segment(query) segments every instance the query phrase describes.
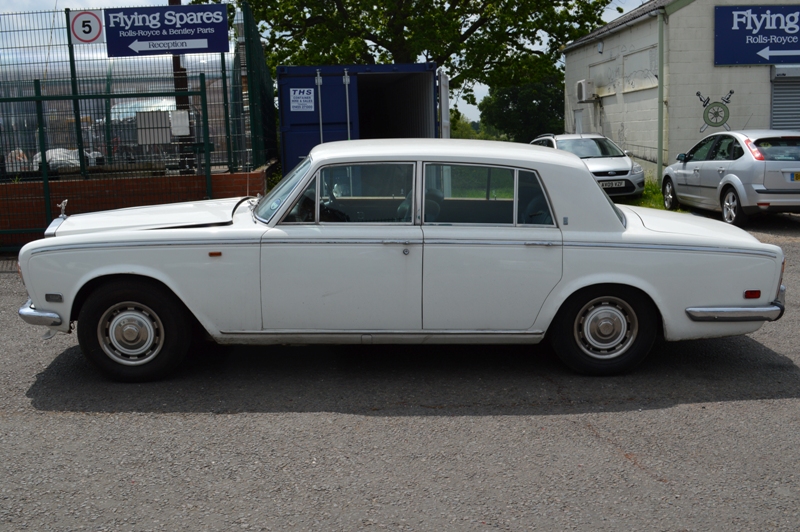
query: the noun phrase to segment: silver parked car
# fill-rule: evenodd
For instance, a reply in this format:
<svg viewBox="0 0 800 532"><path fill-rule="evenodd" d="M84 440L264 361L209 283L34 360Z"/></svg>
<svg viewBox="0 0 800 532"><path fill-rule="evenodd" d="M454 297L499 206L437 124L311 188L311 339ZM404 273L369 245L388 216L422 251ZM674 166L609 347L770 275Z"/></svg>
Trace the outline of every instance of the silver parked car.
<svg viewBox="0 0 800 532"><path fill-rule="evenodd" d="M739 226L745 225L749 215L761 212L800 212L800 131L778 130L745 130L718 132L705 137L688 152L678 154L676 163L664 169L661 185L665 208L672 210L681 205L711 210L720 211L725 222Z"/></svg>
<svg viewBox="0 0 800 532"><path fill-rule="evenodd" d="M572 153L580 157L609 196L642 196L645 180L643 168L629 157L628 152L624 151L608 138L598 134L563 134L559 135L546 134L536 137L530 144L559 149Z"/></svg>

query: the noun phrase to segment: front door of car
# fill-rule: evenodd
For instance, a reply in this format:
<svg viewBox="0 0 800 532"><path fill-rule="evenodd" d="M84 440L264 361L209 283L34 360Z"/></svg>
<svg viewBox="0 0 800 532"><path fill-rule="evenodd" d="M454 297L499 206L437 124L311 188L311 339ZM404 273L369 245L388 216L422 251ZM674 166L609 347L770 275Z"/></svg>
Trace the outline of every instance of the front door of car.
<svg viewBox="0 0 800 532"><path fill-rule="evenodd" d="M729 135L719 135L716 143L712 148L708 155L707 160L702 166L700 170L700 182L699 186L705 202L711 207L719 206L718 188L721 181L726 174L736 152L742 150L737 150L738 144L735 138Z"/></svg>
<svg viewBox="0 0 800 532"><path fill-rule="evenodd" d="M562 276L562 238L537 175L533 172L493 167L435 164L427 164L425 168L425 181L423 211L424 254L423 265L423 330L475 332L493 330L524 331L531 327L547 296Z"/></svg>
<svg viewBox="0 0 800 532"><path fill-rule="evenodd" d="M683 163L677 170L678 182L677 186L682 202L698 206L703 205L706 201L702 192L700 181L700 177L702 169L706 163L706 159L716 139L714 135L702 140L696 145L686 154L686 158Z"/></svg>
<svg viewBox="0 0 800 532"><path fill-rule="evenodd" d="M263 329L273 331L311 331L337 333L348 331L417 331L421 330L422 240L421 227L413 225L406 199L412 199L415 166L412 162L325 167L318 173L279 223L262 238L261 284Z"/></svg>

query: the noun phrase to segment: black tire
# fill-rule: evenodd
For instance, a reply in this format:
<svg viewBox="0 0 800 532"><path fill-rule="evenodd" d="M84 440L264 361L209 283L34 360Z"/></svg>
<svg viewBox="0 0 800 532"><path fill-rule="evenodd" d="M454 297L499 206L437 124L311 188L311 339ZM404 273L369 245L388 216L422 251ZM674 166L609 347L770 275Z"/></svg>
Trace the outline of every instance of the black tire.
<svg viewBox="0 0 800 532"><path fill-rule="evenodd" d="M662 187L663 202L665 209L670 210L677 210L680 204L679 203L673 182L670 178L665 178L663 182Z"/></svg>
<svg viewBox="0 0 800 532"><path fill-rule="evenodd" d="M115 380L126 382L139 382L164 378L176 369L187 353L191 336L191 324L184 306L175 296L154 283L141 280L118 280L102 285L89 296L79 313L77 335L84 356L107 376Z"/></svg>
<svg viewBox="0 0 800 532"><path fill-rule="evenodd" d="M589 375L612 375L630 371L646 358L657 336L659 314L654 304L645 294L633 288L617 285L599 285L584 289L574 294L563 304L547 334L556 353L563 362L577 372Z"/></svg>
<svg viewBox="0 0 800 532"><path fill-rule="evenodd" d="M722 212L722 217L724 222L740 227L746 225L748 218L747 214L743 211L739 197L734 188L729 186L724 189L720 200L720 204Z"/></svg>

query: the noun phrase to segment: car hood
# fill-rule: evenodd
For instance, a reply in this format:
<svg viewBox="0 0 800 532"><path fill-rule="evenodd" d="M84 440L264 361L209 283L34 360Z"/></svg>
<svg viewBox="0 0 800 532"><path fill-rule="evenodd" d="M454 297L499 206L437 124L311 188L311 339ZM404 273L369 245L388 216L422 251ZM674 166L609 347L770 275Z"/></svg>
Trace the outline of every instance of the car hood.
<svg viewBox="0 0 800 532"><path fill-rule="evenodd" d="M590 171L594 173L597 172L618 171L629 172L632 166L630 159L626 157L603 157L601 158L586 158L582 159Z"/></svg>
<svg viewBox="0 0 800 532"><path fill-rule="evenodd" d="M759 240L740 228L715 220L696 215L666 211L642 207L620 206L621 209L636 215L646 229L656 232L678 235L696 237L713 241L721 245L733 245L760 244Z"/></svg>
<svg viewBox="0 0 800 532"><path fill-rule="evenodd" d="M232 198L226 199L179 203L130 208L67 216L56 229L56 236L61 236L122 230L148 230L169 228L226 225L231 223L235 207L247 198Z"/></svg>

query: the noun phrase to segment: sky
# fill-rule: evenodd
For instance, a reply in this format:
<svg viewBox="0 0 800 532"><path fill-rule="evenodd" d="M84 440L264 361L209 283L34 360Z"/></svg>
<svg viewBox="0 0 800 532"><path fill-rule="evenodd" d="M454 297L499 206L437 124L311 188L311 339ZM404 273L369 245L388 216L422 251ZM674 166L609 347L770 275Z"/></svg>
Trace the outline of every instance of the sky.
<svg viewBox="0 0 800 532"><path fill-rule="evenodd" d="M38 0L0 0L0 13L44 11L59 11L68 8L73 11L80 9L101 9L110 7L168 6L168 0ZM608 22L621 15L615 9L620 6L627 12L641 5L646 0L613 0L602 16ZM455 97L451 102L451 107L456 106L471 121L479 121L480 113L476 106L470 105ZM484 85L477 85L474 89L476 100L480 101L488 92L488 88Z"/></svg>

